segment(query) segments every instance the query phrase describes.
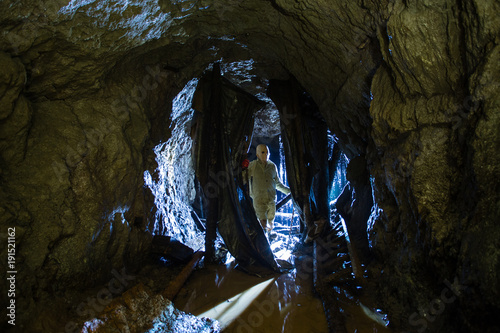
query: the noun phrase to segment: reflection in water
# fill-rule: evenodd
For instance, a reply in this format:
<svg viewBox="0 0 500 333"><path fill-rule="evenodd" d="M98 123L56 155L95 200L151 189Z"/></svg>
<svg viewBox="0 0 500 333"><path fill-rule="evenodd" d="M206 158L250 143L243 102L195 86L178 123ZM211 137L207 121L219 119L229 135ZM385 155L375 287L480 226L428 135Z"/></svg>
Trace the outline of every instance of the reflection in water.
<svg viewBox="0 0 500 333"><path fill-rule="evenodd" d="M241 316L241 315L257 298L275 279L273 278L260 283L237 295L199 315L201 317L206 317L218 320L220 323L222 328L225 328L230 325L233 321Z"/></svg>
<svg viewBox="0 0 500 333"><path fill-rule="evenodd" d="M296 270L267 279L249 275L233 268L234 264L223 266L210 266L205 269L195 272L181 293L175 300L176 307L186 312L190 312L199 316L205 316L219 320L225 332L328 332L327 324L321 301L312 291L312 280L309 274L297 274ZM300 258L296 263L300 262Z"/></svg>
<svg viewBox="0 0 500 333"><path fill-rule="evenodd" d="M276 332L326 332L389 333L387 318L378 310L367 307L366 304L373 303L363 298L359 292L360 287L354 287L354 291L338 286L328 288L329 294L334 298L339 310L345 319L343 327L334 327L329 329L322 301L314 292L313 283L313 271L312 246L308 247L297 246L298 236L294 233L278 231L277 237L272 241L271 249L283 267L286 261L295 267L286 273L269 276L264 278L250 275L233 268L237 265L233 262L223 265L210 265L200 270L195 271L174 301L177 308L200 317L208 317L218 320L224 332L246 333L253 332L271 333ZM292 248L301 249L292 253Z"/></svg>

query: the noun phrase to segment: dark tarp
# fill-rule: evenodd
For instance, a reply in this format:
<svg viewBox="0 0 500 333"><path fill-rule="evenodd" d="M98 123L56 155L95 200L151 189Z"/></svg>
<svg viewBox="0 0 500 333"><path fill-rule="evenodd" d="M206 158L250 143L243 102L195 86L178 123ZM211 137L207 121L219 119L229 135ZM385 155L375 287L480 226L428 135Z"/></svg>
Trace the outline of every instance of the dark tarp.
<svg viewBox="0 0 500 333"><path fill-rule="evenodd" d="M201 77L193 99L193 108L197 113L194 121L196 125L194 151L196 175L208 202L206 247L208 256L210 247L215 237L216 226L229 251L235 258L239 267L251 273L262 275L279 271L278 267L263 231L253 209L251 199L243 189L241 171L241 159L246 153L253 129L254 113L266 104L222 77L218 66L214 66L214 70Z"/></svg>
<svg viewBox="0 0 500 333"><path fill-rule="evenodd" d="M371 214L373 203L372 191L370 177L364 156L358 156L353 159L351 159L347 168L346 175L349 182L345 186L343 191L337 200L336 205L338 211L345 221L346 226L350 241L353 246L360 261L366 264L371 260L371 252L369 246L367 231L367 222Z"/></svg>
<svg viewBox="0 0 500 333"><path fill-rule="evenodd" d="M286 167L288 180L296 206L305 221L306 225L311 228L316 220L323 219L328 223L330 219L329 200L329 193L333 179L333 167L335 163L330 155L328 140L328 128L315 103L303 90L295 80L270 80L267 94L273 101L279 110L282 134L282 139L284 144Z"/></svg>

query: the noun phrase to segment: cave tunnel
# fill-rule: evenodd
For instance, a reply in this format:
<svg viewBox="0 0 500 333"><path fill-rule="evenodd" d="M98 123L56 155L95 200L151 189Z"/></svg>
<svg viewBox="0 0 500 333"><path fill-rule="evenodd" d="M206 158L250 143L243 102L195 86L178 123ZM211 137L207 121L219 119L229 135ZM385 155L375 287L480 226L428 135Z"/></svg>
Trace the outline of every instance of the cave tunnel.
<svg viewBox="0 0 500 333"><path fill-rule="evenodd" d="M220 332L220 322L211 318L212 305L194 316L186 304L211 292L220 302L219 312L229 313L227 304L245 304L253 308L232 319L223 332L374 332L498 332L500 254L499 127L500 30L499 1L315 1L75 0L23 2L0 1L0 197L3 332ZM289 204L297 226L268 241L249 209L222 216L239 216L246 240L228 249L228 234L214 228L214 215L206 216L200 187L195 162L228 167L212 160L236 157L239 150L215 140L253 123L252 142L265 142L293 192ZM219 83L207 87L230 86L242 96L238 103L252 109L252 121L220 121L222 113L207 113L218 122L208 133L211 141L196 140L195 124L205 121L191 98L201 81L211 77ZM281 303L283 288L309 289L310 301ZM295 238L295 262L277 258L280 240ZM365 232L349 231L354 224L343 218L362 203ZM252 254L231 259L231 252L243 244L253 247ZM314 211L320 206L329 213L326 223L318 224ZM292 326L273 326L266 319L281 316ZM230 185L231 194L220 195L221 201L236 197L240 187ZM316 179L312 170L331 170L327 178ZM252 268L266 266L275 275L257 274ZM227 282L239 284L229 293L218 287ZM346 183L351 188L347 199L339 194ZM307 327L306 318L325 325ZM244 270L226 270L245 261ZM209 144L208 151L197 149L201 144ZM214 97L224 90L212 89ZM243 207L244 199L233 204ZM207 238L214 250L206 248ZM366 187L357 187L361 178Z"/></svg>

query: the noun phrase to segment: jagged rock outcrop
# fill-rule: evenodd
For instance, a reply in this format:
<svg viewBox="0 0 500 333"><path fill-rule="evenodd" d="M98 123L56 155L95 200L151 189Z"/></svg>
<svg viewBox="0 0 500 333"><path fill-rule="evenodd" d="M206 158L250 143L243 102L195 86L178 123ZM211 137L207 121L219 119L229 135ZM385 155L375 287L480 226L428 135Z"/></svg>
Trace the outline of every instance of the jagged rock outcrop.
<svg viewBox="0 0 500 333"><path fill-rule="evenodd" d="M251 59L251 76L241 76L230 70L243 87L253 93L264 93L267 80L294 76L315 101L348 158L365 153L374 180L376 205L383 210L370 236L384 273L378 276L382 298L396 328L417 330L425 324L433 330L456 325L464 330L487 332L487 322L499 308L500 237L499 164L499 33L499 1L348 1L183 1L168 0L124 2L72 0L32 2L4 1L0 3L0 193L0 224L3 236L7 227L16 227L16 258L19 320L35 308L38 300L69 288L82 288L110 277L111 267L134 266L149 247L148 218L154 202L144 187L143 173L156 167L152 147L170 137L169 120L172 99L192 77L198 77L209 64L220 59L224 64ZM426 310L454 278L463 289L456 300L435 313L436 321L426 320L419 311Z"/></svg>

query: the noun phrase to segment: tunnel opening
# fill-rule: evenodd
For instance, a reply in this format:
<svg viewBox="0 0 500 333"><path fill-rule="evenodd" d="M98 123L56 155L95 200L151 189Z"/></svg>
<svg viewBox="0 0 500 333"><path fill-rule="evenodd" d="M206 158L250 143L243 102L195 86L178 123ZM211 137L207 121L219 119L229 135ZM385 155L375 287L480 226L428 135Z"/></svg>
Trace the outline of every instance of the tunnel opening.
<svg viewBox="0 0 500 333"><path fill-rule="evenodd" d="M193 294L179 296L175 301L176 306L186 312L222 320L222 328L235 327L235 322L246 315L262 295L269 297L274 285L280 294L283 288L293 288L299 277L306 283L316 275L316 269L328 274L356 277L356 269L364 271L364 264L357 268L350 247L328 255L329 259L344 260L343 265L334 269L322 267L308 269L308 259L318 255L317 240L321 242L325 235L335 234L335 239L348 238L349 231L344 218L337 208L337 202L349 183L346 173L350 161L340 148L336 136L327 127L324 131L324 150L330 173L327 179L327 191L322 192L327 206L328 216L320 231L315 221L316 234L310 232L304 213L294 200L287 201L276 211L275 226L277 237L268 239L270 250L282 269L292 270L284 278L267 280L256 284L252 282L243 289L236 287L227 296L227 302L239 303L229 310L227 303L215 304L213 300L201 307L192 302ZM145 184L155 196L155 221L150 231L154 235L169 235L196 250L205 251L208 208L207 198L203 193L208 187L201 184L197 178L193 156L196 151L194 142L197 138L195 133L200 110L193 109L193 98L201 80L196 78L188 82L181 92L173 99L170 126L171 136L167 141L161 142L154 148L158 168L153 175L146 171L144 175ZM255 149L258 144L269 145L270 160L276 164L279 179L288 186L286 146L282 121L295 120L296 116L282 115L272 99L261 93L255 95L267 105L256 113L252 134L245 140L250 140L247 158L256 159ZM210 268L210 261L203 264L207 275L199 273L196 278L206 285L207 279L222 280L213 287L219 291L224 284L234 274L233 270L238 261L232 256L218 230L215 247L218 268ZM363 311L365 317L369 317L385 327L389 321L382 320L381 310L362 306L348 311ZM246 61L240 63L222 64L222 74L246 76L241 71L234 73L235 68L240 70L242 66L248 70L253 64ZM312 193L313 183L311 183L310 203L317 213L319 204L318 192ZM225 187L230 180L225 176L217 178L218 172L211 180L216 182L217 187ZM364 232L369 232L376 217L371 216L371 220ZM277 191L277 203L284 199L285 195ZM291 305L285 300L278 302L278 307ZM234 315L220 318L220 312L226 312ZM310 102L311 98L304 92L301 98ZM313 164L313 156L306 156L309 165ZM371 185L374 181L370 178L370 196L373 196ZM304 242L309 242L309 249L304 248ZM313 141L314 149L318 149L318 143ZM313 307L318 307L317 303L311 299ZM214 70L212 64L205 72ZM313 298L314 290L308 290ZM254 295L244 302L249 294ZM265 124L270 120L273 124Z"/></svg>
<svg viewBox="0 0 500 333"><path fill-rule="evenodd" d="M153 217L154 221L149 224L149 232L155 236L166 236L179 241L197 251L205 251L205 238L207 225L208 199L214 190L227 187L230 180L227 174L219 172L209 174L209 183L203 186L196 176L194 163L197 120L200 113L193 109L193 99L199 80L195 78L189 81L172 101L172 111L170 115L170 138L164 142L158 143L153 150L156 157L157 167L154 172L144 171L144 178L145 186L150 190L154 197ZM255 75L251 74L253 59L241 61L231 62L220 62L221 72L232 81L244 85L255 79ZM217 231L215 242L216 261L229 263L234 260ZM210 64L204 72L213 70L213 64Z"/></svg>
<svg viewBox="0 0 500 333"><path fill-rule="evenodd" d="M296 209L293 200L287 199L287 195L277 190L277 208L274 223L274 229L279 237L269 239L272 251L278 259L288 260L291 256L291 249L295 248L302 240L302 236L301 219L300 212ZM337 225L345 225L345 221L338 212L335 206L338 199L347 183L346 175L346 171L349 160L345 154L337 147L334 146L338 144L338 138L328 130L328 155L330 159L335 159L333 168L334 174L332 178L328 195L330 223L334 227ZM271 137L261 136L265 131L259 128L264 126L261 119L256 119L253 138L249 156L251 159L255 159L255 149L258 144L264 144L268 145L270 152L270 160L277 165L278 172L278 176L285 186L289 186L287 176L284 147L282 138L281 131ZM269 99L267 102L272 105L265 108L265 112L272 113L276 113L276 118L279 118L278 111L273 102ZM372 228L375 218L370 218L370 225ZM341 235L347 235L347 231L344 227ZM272 115L267 118L274 118ZM371 230L367 228L367 233Z"/></svg>
<svg viewBox="0 0 500 333"><path fill-rule="evenodd" d="M191 135L193 117L195 112L192 107L193 96L199 80L195 78L190 80L172 101L172 111L170 117L171 138L153 147L158 167L153 173L145 170L144 175L145 186L154 194L154 221L148 228L152 235L166 235L178 240L195 250L204 250L204 236L206 217L206 205L203 201L202 189L196 179L193 163L193 139ZM248 157L252 160L256 158L255 147L259 144L267 144L270 150L270 160L276 164L279 178L284 184L288 185L283 142L278 111L271 99L261 92L257 97L266 102L266 107L258 111L255 118L251 144ZM290 250L300 242L302 229L299 212L295 208L292 200L285 201L276 212L275 229L281 237L269 239L272 250L279 259L290 258ZM345 173L348 159L341 151L337 157L335 172L328 196L332 223L339 222L334 207L335 200L340 194L346 183ZM225 64L222 67L223 73L233 77L239 76L238 81L247 81L253 77L247 73L252 67L252 60ZM338 139L328 129L328 153L331 157ZM217 249L224 250L224 245L219 235L217 239ZM277 202L279 203L287 197L277 190ZM227 253L226 262L234 260L230 253ZM207 69L212 69L212 64Z"/></svg>
<svg viewBox="0 0 500 333"><path fill-rule="evenodd" d="M192 124L195 111L192 107L193 98L199 79L195 78L188 82L173 100L170 121L171 136L167 141L159 143L154 149L158 167L152 174L148 171L144 172L144 183L153 194L155 207L154 223L150 224L149 231L154 235L166 235L178 240L196 250L205 250L204 237L206 218L206 204L203 199L202 189L196 179L192 159L193 147ZM270 150L270 158L277 166L279 178L288 186L286 161L280 121L294 119L295 115L286 114L280 118L278 109L271 99L262 91L255 95L266 103L265 107L258 111L255 118L248 158L255 159L255 146L260 143L268 145ZM329 213L329 221L332 225L343 223L344 234L348 237L344 219L335 207L338 198L347 185L346 170L350 159L339 149L337 137L327 128L327 144L328 158L333 164L334 175L330 175L327 197ZM282 236L280 246L276 244L275 239L269 241L275 254L281 251L284 243L288 249L298 243L304 230L304 222L300 216L300 207L297 211L293 200L284 201L275 216L276 230L280 231ZM221 72L234 82L246 84L255 79L255 75L250 73L254 62L250 60L222 63ZM374 204L367 228L367 233L371 230L375 221L381 210ZM261 91L266 89L269 81L261 78ZM219 234L217 240L217 248L225 250ZM277 191L278 203L287 197L282 193ZM226 261L233 261L231 254L227 253ZM211 63L204 72L214 68ZM304 91L305 99L312 99ZM373 178L369 181L373 183Z"/></svg>

